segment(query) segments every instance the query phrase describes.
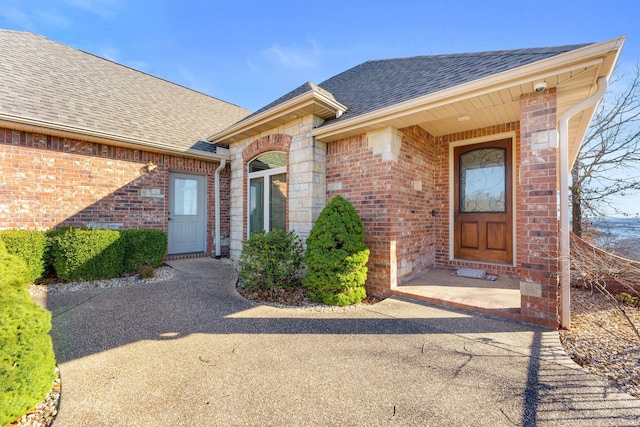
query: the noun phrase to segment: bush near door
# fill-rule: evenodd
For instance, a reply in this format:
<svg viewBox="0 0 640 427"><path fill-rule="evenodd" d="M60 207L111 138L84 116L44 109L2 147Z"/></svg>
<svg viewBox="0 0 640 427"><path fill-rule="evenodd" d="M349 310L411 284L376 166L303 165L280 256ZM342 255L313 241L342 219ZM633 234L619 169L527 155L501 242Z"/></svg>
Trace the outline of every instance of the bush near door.
<svg viewBox="0 0 640 427"><path fill-rule="evenodd" d="M335 196L323 209L313 227L306 241L307 247L304 261L307 266L307 275L303 281L304 285L313 293L315 298L327 304L342 306L361 302L366 296L365 284L367 276L367 269L366 265L370 252L365 243L364 227L361 219L351 204L341 196Z"/></svg>
<svg viewBox="0 0 640 427"><path fill-rule="evenodd" d="M68 281L90 280L116 277L123 271L124 249L124 242L121 238L119 231L111 230L87 230L70 227L55 233L52 237L52 251L54 259L54 266L57 276Z"/></svg>
<svg viewBox="0 0 640 427"><path fill-rule="evenodd" d="M123 267L124 271L129 272L138 271L144 265L148 265L157 268L162 264L167 245L167 236L162 230L146 229L130 229L121 231L121 235L124 241L124 262Z"/></svg>
<svg viewBox="0 0 640 427"><path fill-rule="evenodd" d="M255 232L250 235L249 239L243 242L243 249L239 263L240 269L240 277L244 287L253 290L262 290L287 288L298 284L302 262L303 248L299 238L294 231L287 232L282 230L276 230Z"/></svg>

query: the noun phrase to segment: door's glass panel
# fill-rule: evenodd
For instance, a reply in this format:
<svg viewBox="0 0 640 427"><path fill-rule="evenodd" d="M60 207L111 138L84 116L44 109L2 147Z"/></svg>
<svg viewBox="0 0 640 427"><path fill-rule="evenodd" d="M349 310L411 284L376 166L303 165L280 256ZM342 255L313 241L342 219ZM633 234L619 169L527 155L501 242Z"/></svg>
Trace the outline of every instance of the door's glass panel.
<svg viewBox="0 0 640 427"><path fill-rule="evenodd" d="M270 175L269 216L270 214L270 229L275 229L286 230L286 212L287 190L286 174Z"/></svg>
<svg viewBox="0 0 640 427"><path fill-rule="evenodd" d="M175 206L174 211L176 215L197 215L198 207L198 181L194 179L175 178L174 183Z"/></svg>
<svg viewBox="0 0 640 427"><path fill-rule="evenodd" d="M459 183L460 187L459 198L460 212L506 212L506 173L505 158L506 150L502 148L484 148L470 151L459 156Z"/></svg>
<svg viewBox="0 0 640 427"><path fill-rule="evenodd" d="M286 154L281 152L268 152L261 155L254 160L249 164L249 173L254 172L282 167L286 166Z"/></svg>
<svg viewBox="0 0 640 427"><path fill-rule="evenodd" d="M250 180L249 208L250 210L249 214L250 216L249 223L250 221L250 233L263 230L264 228L264 178L260 177L261 178L254 178Z"/></svg>

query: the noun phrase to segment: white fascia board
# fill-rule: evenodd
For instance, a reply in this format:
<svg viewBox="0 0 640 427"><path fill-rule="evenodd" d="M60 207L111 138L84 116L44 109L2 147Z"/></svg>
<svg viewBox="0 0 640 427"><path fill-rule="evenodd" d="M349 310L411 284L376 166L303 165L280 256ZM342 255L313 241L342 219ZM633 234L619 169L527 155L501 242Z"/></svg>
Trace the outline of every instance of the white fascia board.
<svg viewBox="0 0 640 427"><path fill-rule="evenodd" d="M12 129L16 129L39 132L46 134L56 134L62 137L67 137L81 140L89 138L91 141L137 149L141 149L156 152L161 152L167 154L171 154L206 160L219 160L224 159L229 160L229 154L227 149L220 153L210 153L197 150L180 148L163 143L124 136L101 131L83 128L35 119L13 116L5 114L0 114L0 126Z"/></svg>
<svg viewBox="0 0 640 427"><path fill-rule="evenodd" d="M333 124L323 126L312 131L312 135L320 140L365 126L372 125L379 121L392 119L426 109L440 106L514 86L566 72L601 64L603 55L617 49L617 56L626 38L620 37L608 41L588 46L530 64L473 81L397 104Z"/></svg>
<svg viewBox="0 0 640 427"><path fill-rule="evenodd" d="M310 105L314 102L318 102L328 109L334 112L338 116L347 111L347 107L321 92L314 89L310 90L260 113L250 118L237 123L207 138L207 141L212 142L218 141L230 138L236 134L241 133L263 124L267 123L275 117L280 117L305 106Z"/></svg>

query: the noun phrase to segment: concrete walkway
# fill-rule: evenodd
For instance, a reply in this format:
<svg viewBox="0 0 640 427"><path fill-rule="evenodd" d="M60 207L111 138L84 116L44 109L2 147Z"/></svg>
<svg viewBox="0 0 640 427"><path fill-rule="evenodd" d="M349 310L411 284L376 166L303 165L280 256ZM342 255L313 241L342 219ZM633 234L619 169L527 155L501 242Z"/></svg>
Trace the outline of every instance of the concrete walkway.
<svg viewBox="0 0 640 427"><path fill-rule="evenodd" d="M172 280L126 288L101 289L51 294L46 304L53 313L53 339L62 379L61 409L53 426L214 426L293 425L512 426L559 426L640 425L640 401L607 386L605 382L586 373L566 357L560 346L557 332L432 307L395 297L374 305L329 312L259 306L243 300L234 289L236 274L230 266L210 258L171 262L176 272Z"/></svg>

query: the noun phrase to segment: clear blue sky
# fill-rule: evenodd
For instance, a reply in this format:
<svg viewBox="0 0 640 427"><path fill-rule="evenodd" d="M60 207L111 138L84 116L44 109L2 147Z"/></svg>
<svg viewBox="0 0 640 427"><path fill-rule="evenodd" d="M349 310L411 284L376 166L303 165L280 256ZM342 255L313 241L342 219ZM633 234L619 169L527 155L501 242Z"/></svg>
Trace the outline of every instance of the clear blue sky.
<svg viewBox="0 0 640 427"><path fill-rule="evenodd" d="M629 68L640 61L640 0L577 1L477 0L438 1L377 0L273 1L159 0L0 0L0 27L34 32L51 39L112 60L252 110L258 109L306 81L317 83L369 59L547 46L602 41L623 35L628 37L618 65L619 71Z"/></svg>

